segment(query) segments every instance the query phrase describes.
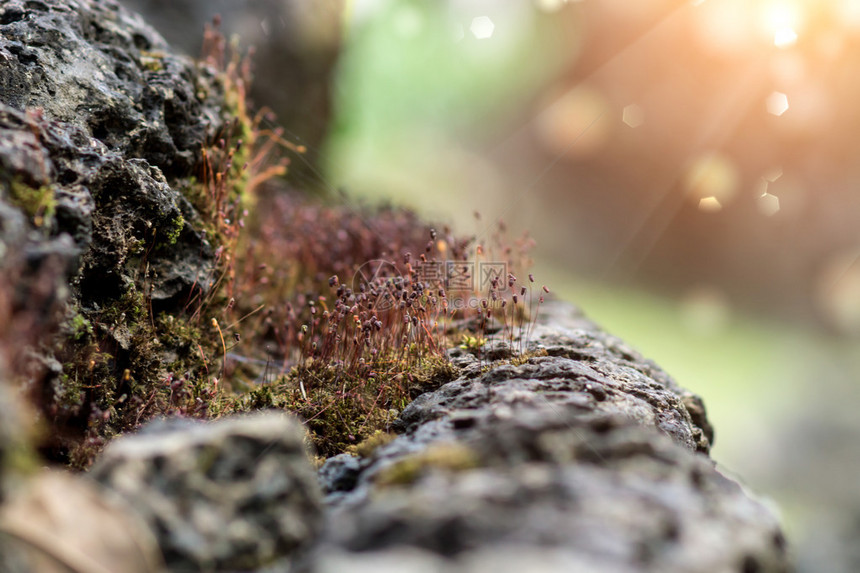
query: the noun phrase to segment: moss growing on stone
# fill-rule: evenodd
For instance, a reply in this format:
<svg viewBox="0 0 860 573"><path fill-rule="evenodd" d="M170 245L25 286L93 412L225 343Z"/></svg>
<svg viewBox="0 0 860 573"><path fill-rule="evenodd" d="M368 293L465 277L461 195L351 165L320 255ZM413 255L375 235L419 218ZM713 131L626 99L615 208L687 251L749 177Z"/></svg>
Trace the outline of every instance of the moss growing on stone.
<svg viewBox="0 0 860 573"><path fill-rule="evenodd" d="M170 228L166 232L166 246L172 246L176 244L183 229L185 224L184 216L180 215L173 220Z"/></svg>
<svg viewBox="0 0 860 573"><path fill-rule="evenodd" d="M9 196L12 203L23 210L37 228L47 228L51 226L56 208L56 200L53 186L47 185L33 187L15 179L9 186Z"/></svg>
<svg viewBox="0 0 860 573"><path fill-rule="evenodd" d="M432 444L419 453L401 459L392 465L385 468L376 476L375 482L378 487L387 487L412 484L429 471L436 470L451 472L460 472L480 467L480 459L477 453L469 447L460 443L444 443Z"/></svg>
<svg viewBox="0 0 860 573"><path fill-rule="evenodd" d="M353 454L365 458L370 458L377 449L391 442L396 438L396 434L380 430L377 430L376 432L357 445L347 448L347 453Z"/></svg>
<svg viewBox="0 0 860 573"><path fill-rule="evenodd" d="M391 425L410 401L417 385L425 385L430 379L440 384L453 379L456 370L442 357L429 358L414 368L406 369L396 356L386 356L350 372L330 364L311 361L268 383L239 394L223 394L210 406L210 414L215 417L233 413L272 408L287 410L300 416L305 422L313 444L320 456L327 457L353 450L365 441L389 431Z"/></svg>

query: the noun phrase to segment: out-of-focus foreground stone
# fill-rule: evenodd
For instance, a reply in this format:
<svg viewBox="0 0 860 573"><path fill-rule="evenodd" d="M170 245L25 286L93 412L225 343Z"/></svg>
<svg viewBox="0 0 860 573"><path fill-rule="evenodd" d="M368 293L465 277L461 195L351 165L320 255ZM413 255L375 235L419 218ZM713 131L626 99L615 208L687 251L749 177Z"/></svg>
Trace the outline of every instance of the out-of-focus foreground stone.
<svg viewBox="0 0 860 573"><path fill-rule="evenodd" d="M108 447L92 470L92 477L118 493L134 507L155 532L171 571L253 571L282 562L284 567L299 560L317 538L322 519L319 488L305 449L303 428L296 420L280 413L264 413L205 423L184 421L156 422L139 434L115 441Z"/></svg>

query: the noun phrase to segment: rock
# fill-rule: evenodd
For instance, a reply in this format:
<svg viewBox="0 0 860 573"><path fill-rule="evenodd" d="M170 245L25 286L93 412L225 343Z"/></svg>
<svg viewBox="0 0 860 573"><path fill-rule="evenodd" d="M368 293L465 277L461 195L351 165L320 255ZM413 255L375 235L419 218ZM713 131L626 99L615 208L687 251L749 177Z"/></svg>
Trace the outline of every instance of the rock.
<svg viewBox="0 0 860 573"><path fill-rule="evenodd" d="M50 426L41 448L53 459L85 468L104 441L165 409L162 404L143 415L138 409L161 388L152 385L168 376L165 359L182 354L160 341L156 317L161 312L183 316L191 299L208 293L215 276L218 233L213 231L210 205L199 199L203 184L195 183L204 163L202 153L234 130L222 77L214 70L173 52L161 36L114 0L11 0L0 3L0 269L18 298L13 304L43 310L40 322L49 323L60 306L66 322L38 340L41 362L60 365L43 380L30 380L30 392L40 397L38 405ZM83 377L111 380L107 383L80 384ZM91 419L106 411L111 413L96 426ZM33 293L48 292L37 303Z"/></svg>
<svg viewBox="0 0 860 573"><path fill-rule="evenodd" d="M140 282L135 262L148 249L154 300L176 303L196 284L205 286L213 267L213 253L197 224L194 211L178 190L181 180L192 175L204 142L222 127L222 102L211 72L170 51L165 41L139 18L110 0L41 1L9 0L0 9L0 217L3 221L0 238L7 248L25 251L34 264L50 255L62 258L85 304L102 304ZM11 215L9 204L17 207L21 215ZM171 249L154 247L171 244Z"/></svg>
<svg viewBox="0 0 860 573"><path fill-rule="evenodd" d="M414 570L443 571L519 570L532 562L535 571L786 571L785 542L776 519L733 482L720 474L706 455L713 437L700 400L678 387L663 371L583 318L573 306L547 302L528 346L536 355L519 366L508 364L482 368L478 359L457 351L462 376L408 405L398 422L401 436L351 465L338 457L326 463L320 473L329 508L326 542L317 554L340 554L345 562L385 564L406 547L420 563ZM318 571L332 571L331 560L321 559ZM356 483L345 491L347 475ZM687 409L688 402L696 407L694 417Z"/></svg>
<svg viewBox="0 0 860 573"><path fill-rule="evenodd" d="M279 560L292 561L300 558L317 536L321 523L321 510L319 489L304 446L304 433L301 425L285 415L269 413L234 418L208 423L182 421L156 422L141 433L112 442L92 469L93 478L121 494L139 513L156 533L169 569L174 571L255 570Z"/></svg>
<svg viewBox="0 0 860 573"><path fill-rule="evenodd" d="M0 75L3 79L2 103L19 110L40 108L47 119L83 128L88 134L122 155L144 159L170 176L189 174L208 129L219 121L219 104L200 96L207 90L206 80L189 59L173 54L164 39L138 17L111 0L48 0L40 1L10 0L4 3L0 18L3 33L0 42Z"/></svg>

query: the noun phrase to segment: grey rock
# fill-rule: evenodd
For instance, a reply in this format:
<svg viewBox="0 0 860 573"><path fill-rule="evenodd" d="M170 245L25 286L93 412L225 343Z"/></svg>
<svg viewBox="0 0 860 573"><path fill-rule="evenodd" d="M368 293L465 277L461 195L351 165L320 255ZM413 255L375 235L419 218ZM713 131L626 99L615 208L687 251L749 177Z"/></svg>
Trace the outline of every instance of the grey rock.
<svg viewBox="0 0 860 573"><path fill-rule="evenodd" d="M168 306L177 304L195 285L205 288L213 267L213 252L199 228L195 229L196 213L178 191L184 179L192 175L204 142L223 128L221 94L211 72L170 51L165 41L137 16L110 0L40 1L11 0L0 5L0 229L0 238L7 249L24 252L34 268L51 257L62 261L69 276L76 276L75 289L85 306L111 301L140 280L135 262L145 246L149 250L153 300ZM48 189L55 212L34 232L27 232L28 220L6 216L11 205L21 207L15 196L21 189ZM68 234L75 249L54 240Z"/></svg>
<svg viewBox="0 0 860 573"><path fill-rule="evenodd" d="M341 454L328 459L318 473L319 481L323 492L327 494L342 491L349 491L354 489L359 474L362 470L362 464L360 459L348 454Z"/></svg>
<svg viewBox="0 0 860 573"><path fill-rule="evenodd" d="M657 367L588 321L573 306L547 302L529 343L531 350L544 350L549 356L534 356L522 365L495 365L484 371L471 369L462 355L458 360L467 374L417 399L405 409L398 423L402 436L374 451L369 458L348 463L339 457L327 462L321 471L328 507L326 541L317 554L338 554L346 562L379 564L380 571L396 552L418 550L423 556L415 571L521 570L548 571L788 571L785 542L776 520L765 507L716 470L707 453L713 437L700 400L685 391ZM344 492L342 480L346 467L356 486ZM327 558L320 558L319 571L333 570ZM532 556L505 560L501 555Z"/></svg>
<svg viewBox="0 0 860 573"><path fill-rule="evenodd" d="M174 571L256 570L279 560L298 560L316 538L322 519L319 489L305 449L303 428L298 422L282 414L267 413L232 418L210 423L159 423L153 429L112 442L92 469L92 476L104 485L117 491L135 508L156 533L169 568Z"/></svg>
<svg viewBox="0 0 860 573"><path fill-rule="evenodd" d="M690 450L707 453L713 440L713 432L706 420L703 404L699 398L684 390L654 364L623 344L619 339L607 334L576 313L575 307L557 303L547 303L528 343L528 351L544 351L548 355L536 357L519 366L503 364L481 374L474 370L434 392L420 396L405 409L396 425L396 429L407 432L426 421L453 415L458 425L475 424L481 419L499 412L514 415L519 409L545 411L548 415L568 409L582 413L612 415L629 418L642 424L660 429ZM687 402L694 408L696 422L686 406Z"/></svg>
<svg viewBox="0 0 860 573"><path fill-rule="evenodd" d="M138 16L111 0L32 1L11 0L4 2L0 16L0 75L3 79L0 101L18 110L40 108L47 118L83 128L92 136L123 155L143 158L171 175L189 173L209 124L219 116L218 107L199 98L197 80L201 76L189 60L171 52L166 42Z"/></svg>

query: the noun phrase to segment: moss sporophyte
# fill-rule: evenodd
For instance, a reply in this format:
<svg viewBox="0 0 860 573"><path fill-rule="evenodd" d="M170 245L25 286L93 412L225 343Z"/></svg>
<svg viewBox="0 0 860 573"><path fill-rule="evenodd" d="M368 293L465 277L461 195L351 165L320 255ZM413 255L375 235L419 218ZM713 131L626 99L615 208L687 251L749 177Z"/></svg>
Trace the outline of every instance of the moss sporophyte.
<svg viewBox="0 0 860 573"><path fill-rule="evenodd" d="M172 415L210 419L236 412L270 408L285 409L302 417L319 454L325 457L348 451L367 453L386 439L393 422L414 397L456 378L459 371L448 361L448 350L461 344L487 364L494 358L485 352L494 342L506 342L511 350L506 359L523 356L538 300L532 296L532 280L522 282L515 276L528 267L529 237L511 241L501 223L486 242L456 236L448 227L429 228L411 211L308 199L283 190L276 181L288 163L281 153L302 151L284 140L282 132L263 129L264 113L250 115L246 106L247 64L232 55L222 37L211 28L207 33L207 61L217 67L229 117L201 151L195 176L173 183L194 207L193 216L178 216L159 235L161 243L177 244L186 228L205 234L215 259L211 276L201 276L177 304L153 301L150 292L155 276L145 259L147 251L129 242L127 260L142 267L132 283L118 285L116 294L86 305L71 304L58 358L64 364L61 378L39 403L53 435L63 437L50 445L52 457L85 468L108 440L157 416ZM18 188L16 194L29 215L44 222L53 214L52 192ZM505 268L482 282L476 269L490 262ZM470 285L452 283L472 278Z"/></svg>

